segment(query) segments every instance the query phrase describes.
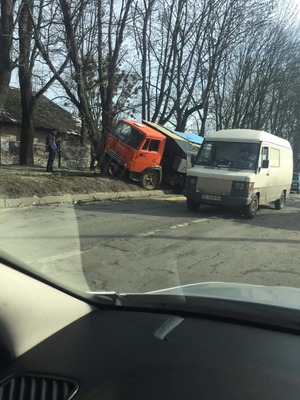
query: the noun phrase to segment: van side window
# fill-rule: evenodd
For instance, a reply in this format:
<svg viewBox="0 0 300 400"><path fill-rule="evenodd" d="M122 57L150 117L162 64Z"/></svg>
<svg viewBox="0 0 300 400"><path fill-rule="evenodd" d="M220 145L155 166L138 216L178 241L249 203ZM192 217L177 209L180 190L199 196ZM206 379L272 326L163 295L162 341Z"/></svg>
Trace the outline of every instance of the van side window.
<svg viewBox="0 0 300 400"><path fill-rule="evenodd" d="M271 148L270 151L270 166L273 167L279 167L280 165L280 151L279 149Z"/></svg>
<svg viewBox="0 0 300 400"><path fill-rule="evenodd" d="M269 158L269 148L267 147L263 147L261 153L261 161L268 160Z"/></svg>

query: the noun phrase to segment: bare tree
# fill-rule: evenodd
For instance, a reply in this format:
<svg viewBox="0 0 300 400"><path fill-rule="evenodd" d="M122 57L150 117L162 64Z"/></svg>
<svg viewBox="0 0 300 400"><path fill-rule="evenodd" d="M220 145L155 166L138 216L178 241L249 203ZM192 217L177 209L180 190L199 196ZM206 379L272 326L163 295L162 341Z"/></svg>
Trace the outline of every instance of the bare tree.
<svg viewBox="0 0 300 400"><path fill-rule="evenodd" d="M296 32L292 32L288 24L273 20L269 20L259 26L252 27L247 38L235 51L228 55L215 82L214 89L214 101L210 109L213 114L214 112L217 129L232 127L248 128L269 130L278 135L289 138L290 110L294 109L293 90L292 89L295 85L295 79L298 74L294 72L299 70L299 44Z"/></svg>
<svg viewBox="0 0 300 400"><path fill-rule="evenodd" d="M130 98L133 93L140 98L140 113L142 117L174 126L176 130L185 130L190 121L204 134L211 120L217 127L238 126L259 127L270 126L275 130L280 129L289 135L291 130L281 117L288 104L287 95L284 91L287 79L287 64L292 64L295 45L290 46L287 33L272 17L276 0L200 0L196 2L189 0L73 0L50 0L43 12L48 12L48 23L43 22L42 30L39 29L38 13L30 8L34 0L22 0L23 7L20 22L20 53L22 60L20 68L24 89L24 110L36 102L37 96L25 97L30 91L29 78L32 65L41 56L51 72L51 83L55 78L64 89L66 94L78 111L87 134L94 148L100 151L102 142L119 112L129 109ZM28 46L33 33L35 45L29 59L27 51L21 51ZM42 93L45 81L37 93Z"/></svg>
<svg viewBox="0 0 300 400"><path fill-rule="evenodd" d="M19 161L21 165L34 165L33 151L34 131L34 112L35 106L40 97L45 93L57 78L55 74L51 74L48 69L48 74L42 79L40 70L36 71L39 75L39 90L33 91L32 83L35 72L35 65L37 60L41 63L40 49L33 37L40 38L44 33L42 28L50 29L53 20L46 21L43 14L49 10L50 3L45 4L45 0L41 0L37 2L33 0L22 0L20 5L19 28L19 78L21 98L22 118L20 148L20 157ZM57 72L57 76L61 74L65 66L64 64L61 69Z"/></svg>
<svg viewBox="0 0 300 400"><path fill-rule="evenodd" d="M114 117L113 111L113 99L117 86L116 78L118 73L118 67L123 56L122 51L122 47L124 43L124 33L129 20L131 6L135 0L123 0L119 1L111 0L99 0L98 13L98 73L102 110L102 140L111 129Z"/></svg>
<svg viewBox="0 0 300 400"><path fill-rule="evenodd" d="M72 5L73 11L71 8L70 2L66 0L59 0L62 12L67 50L67 54L70 59L73 70L72 78L76 84L76 92L77 97L72 94L71 99L75 105L77 105L80 115L90 137L91 141L95 147L98 145L99 139L98 129L94 121L91 109L90 99L88 95L88 83L84 72L82 59L80 56L80 43L77 42L76 28L87 6L87 2L83 1ZM60 80L67 92L67 94L70 94L70 88L64 80ZM78 39L82 42L82 37Z"/></svg>
<svg viewBox="0 0 300 400"><path fill-rule="evenodd" d="M189 0L166 1L156 0L155 3L148 0L143 3L144 9L136 8L135 33L136 47L140 46L141 50L137 52L141 60L140 74L143 82L142 105L142 116L146 115L163 124L171 122L177 130L184 130L190 117L196 112L202 123L200 135L204 134L205 126L210 110L210 105L214 82L217 78L225 58L242 42L248 31L249 24L254 12L265 12L270 1L222 0L211 1L207 0L202 0L196 3Z"/></svg>
<svg viewBox="0 0 300 400"><path fill-rule="evenodd" d="M141 60L140 64L141 66L141 70L140 74L142 83L141 90L141 115L142 119L150 119L150 108L148 107L150 98L149 85L147 81L148 74L151 74L151 60L149 60L149 56L151 44L152 33L151 26L152 22L151 18L153 10L156 0L143 0L142 7L137 2L134 11L134 17L135 23L133 29L137 52L140 53Z"/></svg>
<svg viewBox="0 0 300 400"><path fill-rule="evenodd" d="M32 91L32 71L34 59L36 55L35 51L31 52L31 38L33 29L32 26L30 16L33 12L33 8L34 4L33 0L23 0L21 6L19 24L19 49L20 53L19 60L19 77L21 98L22 116L20 150L20 157L19 161L21 165L33 165L34 162L33 157L33 139L34 135L33 112L35 100Z"/></svg>
<svg viewBox="0 0 300 400"><path fill-rule="evenodd" d="M1 54L0 61L0 94L1 92L0 101L0 112L1 112L5 103L7 97L11 76L12 70L18 65L12 60L13 48L14 18L14 16L16 5L16 0L1 0L0 7L0 54Z"/></svg>
<svg viewBox="0 0 300 400"><path fill-rule="evenodd" d="M59 59L68 64L68 71L62 77L58 72L57 65L53 62L52 55L39 37L35 37L36 43L49 67L56 77L57 81L61 84L70 100L76 107L82 120L85 129L94 148L100 151L102 141L111 128L115 114L115 105L125 104L121 101L122 93L126 94L126 90L131 90L134 86L135 77L120 69L122 58L122 48L124 40L124 33L129 17L129 11L133 0L126 1L122 0L115 1L101 0L94 1L82 0L71 2L67 0L57 0L61 11L60 46L60 52ZM103 132L99 128L99 112L101 112L100 124Z"/></svg>

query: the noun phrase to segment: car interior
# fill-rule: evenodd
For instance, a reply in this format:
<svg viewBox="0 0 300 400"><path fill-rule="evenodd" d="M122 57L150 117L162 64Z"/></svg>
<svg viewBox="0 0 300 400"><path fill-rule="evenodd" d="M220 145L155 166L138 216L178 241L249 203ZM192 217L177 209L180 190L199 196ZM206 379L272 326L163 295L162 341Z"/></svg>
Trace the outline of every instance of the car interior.
<svg viewBox="0 0 300 400"><path fill-rule="evenodd" d="M0 352L0 400L85 399L200 399L295 399L299 397L300 383L299 375L300 363L299 314L297 310L291 311L289 322L276 325L276 317L265 322L264 318L249 318L246 312L227 313L224 301L219 302L219 313L210 312L212 300L207 300L205 308L192 307L190 312L177 310L177 305L162 309L157 306L152 308L140 307L107 305L83 299L48 282L1 264L0 271L3 288L0 297L0 323L1 329ZM265 316L265 310L257 308L256 315Z"/></svg>

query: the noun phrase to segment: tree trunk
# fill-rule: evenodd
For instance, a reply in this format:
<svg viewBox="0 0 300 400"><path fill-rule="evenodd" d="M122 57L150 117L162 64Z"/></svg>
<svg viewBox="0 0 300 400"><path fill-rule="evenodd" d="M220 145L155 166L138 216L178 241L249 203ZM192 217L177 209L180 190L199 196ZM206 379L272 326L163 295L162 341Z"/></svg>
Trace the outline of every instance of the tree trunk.
<svg viewBox="0 0 300 400"><path fill-rule="evenodd" d="M63 16L63 19L66 32L66 36L67 46L69 54L71 60L75 71L74 78L77 85L77 94L79 101L79 111L81 115L82 120L84 123L94 149L98 148L99 142L99 132L92 115L91 106L87 90L87 83L84 77L82 69L82 64L80 59L78 45L76 39L76 34L74 30L69 1L65 0L60 0L60 4Z"/></svg>
<svg viewBox="0 0 300 400"><path fill-rule="evenodd" d="M20 62L19 71L19 79L21 96L22 116L21 136L20 147L20 157L19 161L20 165L28 165L30 166L34 164L33 151L34 132L33 115L35 102L32 93L32 85L31 81L32 77L32 69L30 63L32 29L32 27L30 16L33 6L33 0L22 0L19 24Z"/></svg>
<svg viewBox="0 0 300 400"><path fill-rule="evenodd" d="M11 71L9 71L1 70L1 67L0 70L0 94L1 92L0 101L0 111L1 113L5 105L8 93L10 80L11 78Z"/></svg>
<svg viewBox="0 0 300 400"><path fill-rule="evenodd" d="M34 127L33 120L34 106L33 99L31 95L31 91L29 89L25 89L23 94L21 90L22 121L21 131L20 152L20 156L19 165L25 165L30 166L34 165L33 149L34 135Z"/></svg>
<svg viewBox="0 0 300 400"><path fill-rule="evenodd" d="M153 7L155 0L148 0L148 4L144 1L145 14L143 23L142 36L142 57L141 64L142 86L142 119L146 119L148 113L147 106L148 95L147 94L148 87L147 80L147 63L149 43L148 42L148 34L149 24Z"/></svg>
<svg viewBox="0 0 300 400"><path fill-rule="evenodd" d="M11 72L15 65L13 63L11 58L12 50L12 41L14 25L13 24L13 16L15 4L15 1L1 0L0 27L0 90L1 95L0 98L0 112L1 112L5 104L8 92L10 82L11 78Z"/></svg>
<svg viewBox="0 0 300 400"><path fill-rule="evenodd" d="M120 53L124 38L124 33L131 5L134 0L129 0L124 3L124 7L120 12L118 23L118 28L114 36L111 30L115 12L114 7L114 3L112 0L110 4L109 17L109 24L110 28L108 34L108 53L105 55L102 48L103 44L103 33L106 29L103 19L104 12L103 11L104 4L99 0L98 11L98 76L100 84L100 92L102 107L102 133L100 143L103 143L108 133L111 131L114 117L113 102L113 96L116 90L116 81L117 67L120 60ZM101 157L101 146L97 146L100 151L99 158Z"/></svg>
<svg viewBox="0 0 300 400"><path fill-rule="evenodd" d="M193 113L202 109L203 107L202 103L194 106L189 109L186 109L180 121L181 122L177 124L176 129L177 130L183 132L186 130L186 127L188 119Z"/></svg>

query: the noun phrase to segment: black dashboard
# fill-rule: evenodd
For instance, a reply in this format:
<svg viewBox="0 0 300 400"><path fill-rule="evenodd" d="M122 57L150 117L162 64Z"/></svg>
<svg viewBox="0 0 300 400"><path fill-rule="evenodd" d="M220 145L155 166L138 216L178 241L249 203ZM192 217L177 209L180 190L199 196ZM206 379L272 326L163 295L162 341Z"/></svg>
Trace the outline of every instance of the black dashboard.
<svg viewBox="0 0 300 400"><path fill-rule="evenodd" d="M57 400L73 398L79 400L158 399L240 399L298 399L300 391L300 339L297 333L288 332L282 329L274 330L263 327L207 318L154 312L111 309L105 310L98 309L82 317L54 334L0 369L0 400ZM51 383L51 391L47 385L37 389L41 381ZM31 389L25 386L29 376ZM60 390L60 382L64 388Z"/></svg>

